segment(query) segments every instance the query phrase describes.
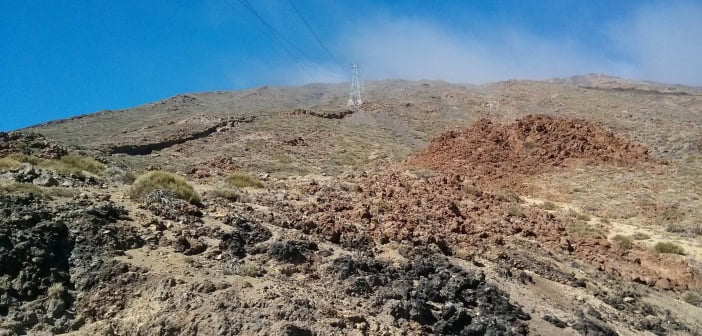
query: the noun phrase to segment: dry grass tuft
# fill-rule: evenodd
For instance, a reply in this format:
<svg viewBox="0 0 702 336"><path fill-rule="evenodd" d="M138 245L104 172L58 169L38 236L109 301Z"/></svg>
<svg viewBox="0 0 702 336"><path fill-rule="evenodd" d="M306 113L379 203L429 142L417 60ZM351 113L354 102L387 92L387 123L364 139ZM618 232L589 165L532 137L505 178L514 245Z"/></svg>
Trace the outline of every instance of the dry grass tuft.
<svg viewBox="0 0 702 336"><path fill-rule="evenodd" d="M57 299L61 298L64 294L66 290L63 284L61 283L54 283L48 288L47 293L48 297L53 299Z"/></svg>
<svg viewBox="0 0 702 336"><path fill-rule="evenodd" d="M184 178L168 172L158 171L153 171L140 176L136 180L129 191L130 197L134 199L142 199L155 190L169 190L174 192L178 198L182 199L194 204L198 204L201 203L201 198L193 188Z"/></svg>

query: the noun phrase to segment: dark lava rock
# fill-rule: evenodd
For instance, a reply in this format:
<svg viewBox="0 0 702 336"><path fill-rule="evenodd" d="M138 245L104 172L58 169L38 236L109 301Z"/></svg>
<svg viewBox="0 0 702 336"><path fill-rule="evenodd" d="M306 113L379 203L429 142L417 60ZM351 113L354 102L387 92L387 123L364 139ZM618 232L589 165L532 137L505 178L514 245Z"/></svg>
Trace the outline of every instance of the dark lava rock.
<svg viewBox="0 0 702 336"><path fill-rule="evenodd" d="M314 334L309 330L292 324L288 324L281 328L279 335L282 336L311 336Z"/></svg>
<svg viewBox="0 0 702 336"><path fill-rule="evenodd" d="M577 331L582 335L589 336L615 336L619 335L618 333L608 326L603 322L594 320L586 317L581 317L573 324L572 328Z"/></svg>
<svg viewBox="0 0 702 336"><path fill-rule="evenodd" d="M352 257L347 255L338 258L333 261L332 266L334 272L338 274L339 279L343 280L355 275L374 274L379 273L381 274L386 272L387 265L372 259L367 258L361 260L355 259Z"/></svg>
<svg viewBox="0 0 702 336"><path fill-rule="evenodd" d="M304 263L307 259L303 253L310 250L316 250L317 248L316 244L297 241L277 241L270 246L269 253L274 260L296 264Z"/></svg>
<svg viewBox="0 0 702 336"><path fill-rule="evenodd" d="M222 251L228 252L230 255L241 258L255 251L255 245L271 238L272 236L271 232L267 229L259 224L243 220L239 220L234 224L235 230L230 233L226 233L222 235L219 247Z"/></svg>
<svg viewBox="0 0 702 336"><path fill-rule="evenodd" d="M203 253L207 249L207 245L203 243L196 239L189 239L183 236L181 236L176 239L174 250L177 252L183 253L185 255L195 255Z"/></svg>
<svg viewBox="0 0 702 336"><path fill-rule="evenodd" d="M29 163L21 163L14 175L15 181L24 183L31 182L39 176L39 174L36 170L34 166Z"/></svg>
<svg viewBox="0 0 702 336"><path fill-rule="evenodd" d="M400 325L410 320L428 328L438 335L519 335L528 333L526 325L523 321L531 318L521 308L510 303L508 296L486 281L484 274L469 272L449 263L443 258L435 254L422 253L412 257L410 262L399 268L395 268L371 258L346 256L338 258L332 263L332 271L338 273L339 279L347 283L347 292L351 295L372 296L377 304L385 306L389 314ZM442 304L441 308L436 307L437 303Z"/></svg>
<svg viewBox="0 0 702 336"><path fill-rule="evenodd" d="M544 317L543 315L543 320L546 321L559 328L563 328L567 327L567 324L563 321L559 319L556 317L549 315L545 315Z"/></svg>
<svg viewBox="0 0 702 336"><path fill-rule="evenodd" d="M58 186L58 180L57 180L51 175L45 172L39 176L32 181L33 184L40 186L47 187L51 187Z"/></svg>
<svg viewBox="0 0 702 336"><path fill-rule="evenodd" d="M73 323L76 298L72 293L86 289L112 278L114 274L100 275L116 268L104 266L103 259L111 261L111 257L120 253L124 249L137 247L144 243L132 232L119 229L113 225L126 211L109 203L93 207L89 201L54 206L46 199L33 196L0 195L0 279L6 279L0 283L0 324L11 325L14 333L23 334L33 330L41 330L57 333L69 332L77 324Z"/></svg>

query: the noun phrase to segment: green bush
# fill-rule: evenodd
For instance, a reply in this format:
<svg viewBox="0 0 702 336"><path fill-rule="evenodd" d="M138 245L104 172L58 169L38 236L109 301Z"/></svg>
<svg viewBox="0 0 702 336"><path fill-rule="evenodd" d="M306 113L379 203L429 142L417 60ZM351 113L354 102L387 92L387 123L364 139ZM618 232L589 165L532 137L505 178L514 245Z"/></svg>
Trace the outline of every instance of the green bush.
<svg viewBox="0 0 702 336"><path fill-rule="evenodd" d="M201 198L193 188L184 178L168 172L158 171L152 171L138 177L130 189L129 194L131 198L141 200L147 195L156 190L169 190L174 192L178 198L185 200L191 203L198 204L201 202Z"/></svg>
<svg viewBox="0 0 702 336"><path fill-rule="evenodd" d="M248 187L253 188L264 188L264 183L257 178L253 176L247 174L241 173L234 173L227 177L224 181L228 186L236 188L244 188Z"/></svg>
<svg viewBox="0 0 702 336"><path fill-rule="evenodd" d="M621 235L615 235L612 239L618 246L624 249L629 249L633 248L634 244L633 239L629 237Z"/></svg>
<svg viewBox="0 0 702 336"><path fill-rule="evenodd" d="M659 253L664 253L677 254L684 255L684 249L680 246L672 242L658 242L654 247L655 251Z"/></svg>

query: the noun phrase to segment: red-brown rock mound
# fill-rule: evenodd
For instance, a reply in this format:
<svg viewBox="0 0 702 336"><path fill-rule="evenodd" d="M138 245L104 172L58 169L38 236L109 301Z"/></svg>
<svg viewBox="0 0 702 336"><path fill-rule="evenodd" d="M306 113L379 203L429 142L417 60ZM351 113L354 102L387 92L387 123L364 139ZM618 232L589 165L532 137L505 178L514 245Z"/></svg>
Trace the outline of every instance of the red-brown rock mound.
<svg viewBox="0 0 702 336"><path fill-rule="evenodd" d="M529 115L510 124L502 124L483 119L464 130L449 132L437 138L408 162L413 166L460 174L476 181L479 185L503 187L513 183L521 177L545 172L557 167L593 163L607 163L628 165L632 163L651 160L645 147L631 142L627 139L616 135L597 124L586 120L558 118L544 115Z"/></svg>

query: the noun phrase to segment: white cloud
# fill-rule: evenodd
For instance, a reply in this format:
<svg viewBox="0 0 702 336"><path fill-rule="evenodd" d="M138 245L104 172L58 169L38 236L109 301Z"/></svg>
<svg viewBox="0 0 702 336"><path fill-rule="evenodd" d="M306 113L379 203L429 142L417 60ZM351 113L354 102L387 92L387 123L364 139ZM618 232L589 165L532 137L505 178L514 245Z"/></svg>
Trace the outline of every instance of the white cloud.
<svg viewBox="0 0 702 336"><path fill-rule="evenodd" d="M642 8L635 12L633 16L618 24L613 25L611 31L612 39L619 51L627 58L632 71L632 75L641 78L671 83L680 83L696 85L702 85L702 6L698 3L677 3L665 5L661 4Z"/></svg>
<svg viewBox="0 0 702 336"><path fill-rule="evenodd" d="M391 17L379 17L354 24L356 28L346 31L337 42L338 49L363 66L365 77L369 79L396 78L415 80L422 79L439 79L453 82L482 83L511 78L534 79L561 77L593 72L656 81L697 85L702 85L702 6L688 3L678 3L674 5L642 7L618 23L610 24L610 35L596 48L586 46L572 36L548 37L540 36L516 27L496 27L489 35L473 36L437 23L415 18Z"/></svg>
<svg viewBox="0 0 702 336"><path fill-rule="evenodd" d="M473 37L449 30L435 23L413 19L401 18L384 18L360 25L365 28L351 32L344 38L342 43L347 46L352 57L363 66L367 78L438 79L454 82L481 83L512 78L540 79L572 75L585 72L611 72L615 70L615 64L586 54L577 44L567 40L551 40L508 27L495 31L489 36Z"/></svg>

